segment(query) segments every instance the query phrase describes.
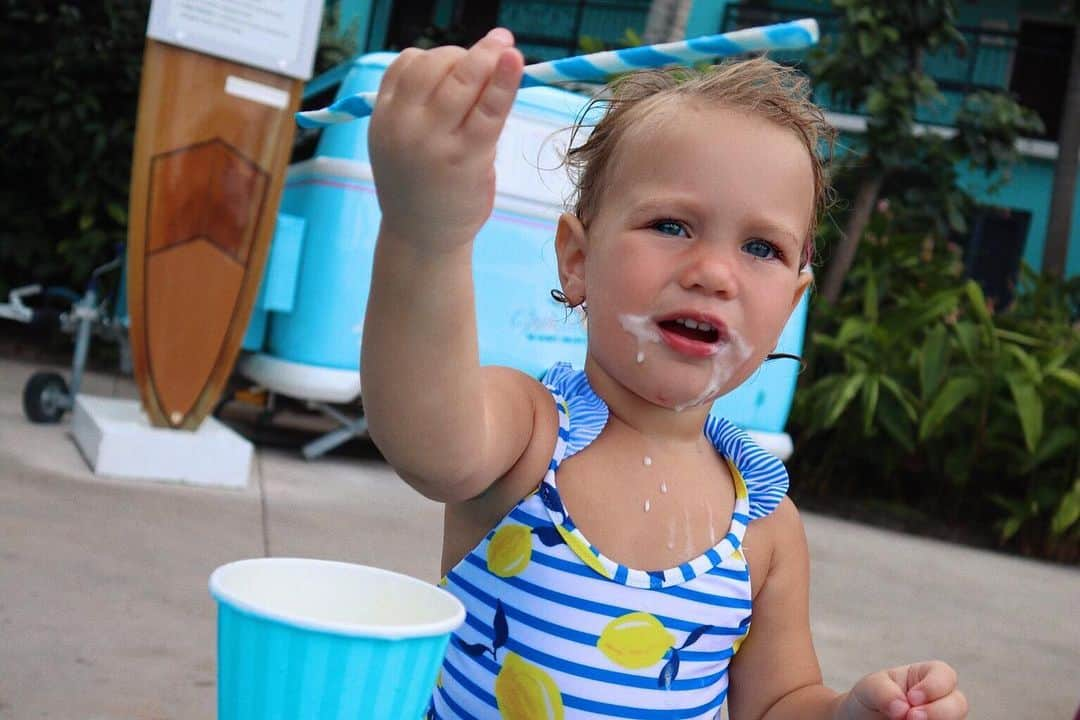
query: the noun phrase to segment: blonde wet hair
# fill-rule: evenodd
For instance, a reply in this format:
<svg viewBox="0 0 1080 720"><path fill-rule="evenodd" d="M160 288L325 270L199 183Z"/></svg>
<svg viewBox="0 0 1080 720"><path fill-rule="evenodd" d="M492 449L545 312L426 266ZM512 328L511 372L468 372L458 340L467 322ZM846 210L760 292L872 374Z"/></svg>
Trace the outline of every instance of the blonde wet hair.
<svg viewBox="0 0 1080 720"><path fill-rule="evenodd" d="M819 217L831 203L832 193L826 170L836 133L812 99L810 81L800 71L762 57L743 60L730 60L704 69L688 68L638 71L619 77L592 99L581 113L572 131L565 160L574 187L571 209L586 227L594 217L610 178L612 160L622 139L630 129L656 127L682 104L731 109L764 119L793 132L807 150L812 160L814 209L804 242L800 266L805 268L812 258L814 237ZM574 143L582 128L593 127L586 141L575 147ZM589 121L598 111L604 114L594 125Z"/></svg>

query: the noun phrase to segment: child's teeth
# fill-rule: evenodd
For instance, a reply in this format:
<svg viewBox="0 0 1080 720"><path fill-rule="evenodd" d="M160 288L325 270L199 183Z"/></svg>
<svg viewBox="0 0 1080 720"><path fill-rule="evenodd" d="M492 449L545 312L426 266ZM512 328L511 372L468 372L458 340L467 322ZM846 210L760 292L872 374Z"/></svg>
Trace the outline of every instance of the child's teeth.
<svg viewBox="0 0 1080 720"><path fill-rule="evenodd" d="M710 323L701 321L695 321L691 319L679 318L676 322L690 329L695 329L708 332L714 329Z"/></svg>

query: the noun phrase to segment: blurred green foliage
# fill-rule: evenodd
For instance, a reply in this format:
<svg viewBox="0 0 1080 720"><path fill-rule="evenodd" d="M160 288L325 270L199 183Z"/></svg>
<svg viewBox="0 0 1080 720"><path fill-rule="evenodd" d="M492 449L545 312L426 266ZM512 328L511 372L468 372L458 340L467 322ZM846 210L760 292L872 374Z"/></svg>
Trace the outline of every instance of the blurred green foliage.
<svg viewBox="0 0 1080 720"><path fill-rule="evenodd" d="M633 28L626 28L622 36L614 43L609 43L598 37L583 35L578 40L579 54L588 54L627 48L638 47L646 44L640 34Z"/></svg>
<svg viewBox="0 0 1080 720"><path fill-rule="evenodd" d="M4 19L0 26L0 46L4 47L0 69L0 173L5 179L0 194L0 294L12 285L33 282L81 287L93 267L115 255L126 238L127 200L140 67L149 2L121 0L87 3L4 0Z"/></svg>
<svg viewBox="0 0 1080 720"><path fill-rule="evenodd" d="M977 283L963 276L962 248L923 228L916 231L923 209L882 202L872 218L859 259L849 275L849 288L834 307L820 302L812 312L805 373L801 377L790 424L798 442L790 465L800 492L909 508L940 523L978 530L992 527L999 541L1020 552L1068 561L1080 560L1080 278L1064 283L1023 268L1013 304L995 312Z"/></svg>
<svg viewBox="0 0 1080 720"><path fill-rule="evenodd" d="M919 179L907 183L911 191L923 194L923 221L940 232L964 232L974 202L958 181L958 167L963 164L985 176L998 175L998 182L1006 180L1009 167L1020 157L1015 143L1019 136L1042 133L1042 123L1034 112L1022 107L1009 94L981 91L965 96L953 123L957 132L942 132L915 123L920 110L943 107L946 99L933 77L924 70L928 56L945 53L961 55L971 51L955 23L955 0L923 0L901 3L884 0L832 0L832 5L841 15L840 32L827 35L809 52L806 67L818 92L828 98L830 109L864 114L867 130L852 140L847 152L837 158L837 164L861 181L853 196L857 210L848 217L845 235L836 242L837 259L821 278L823 296L835 302L856 256L870 208L875 202L883 185L899 174Z"/></svg>

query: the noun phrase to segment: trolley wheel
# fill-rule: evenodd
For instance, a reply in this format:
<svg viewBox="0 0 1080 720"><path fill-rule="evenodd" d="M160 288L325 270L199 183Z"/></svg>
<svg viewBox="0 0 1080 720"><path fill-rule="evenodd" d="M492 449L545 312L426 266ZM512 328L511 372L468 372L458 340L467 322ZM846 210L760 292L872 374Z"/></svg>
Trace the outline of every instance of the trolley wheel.
<svg viewBox="0 0 1080 720"><path fill-rule="evenodd" d="M23 397L23 409L29 420L35 423L51 424L59 422L69 406L69 388L62 376L54 372L38 372L31 376L24 388Z"/></svg>

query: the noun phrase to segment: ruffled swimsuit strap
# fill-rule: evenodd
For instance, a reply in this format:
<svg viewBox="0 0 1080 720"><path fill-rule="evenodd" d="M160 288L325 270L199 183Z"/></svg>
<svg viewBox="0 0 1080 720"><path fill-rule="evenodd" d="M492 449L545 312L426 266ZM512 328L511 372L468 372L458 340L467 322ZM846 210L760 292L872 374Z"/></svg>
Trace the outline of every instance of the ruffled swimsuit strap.
<svg viewBox="0 0 1080 720"><path fill-rule="evenodd" d="M649 571L631 568L616 562L597 549L576 526L561 499L556 482L556 474L563 461L592 442L602 431L608 419L608 408L589 386L585 373L561 364L552 368L544 379L555 400L559 415L559 434L552 460L538 490L539 496L556 531L579 559L598 574L621 584L635 587L657 589L685 583L734 557L737 562L741 562L740 548L746 527L751 518L751 502L746 470L728 450L739 450L740 438L731 436L726 447L720 445L718 432L727 426L705 427L705 433L728 463L734 482L736 499L729 530L717 544L700 555L673 568ZM738 457L746 459L747 452L741 449Z"/></svg>
<svg viewBox="0 0 1080 720"><path fill-rule="evenodd" d="M756 444L746 432L726 419L710 415L706 421L705 431L718 449L740 473L748 491L749 501L749 520L759 519L772 513L786 494L789 486L789 476L782 461Z"/></svg>

